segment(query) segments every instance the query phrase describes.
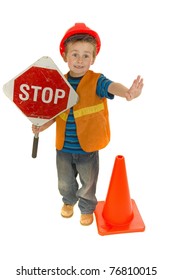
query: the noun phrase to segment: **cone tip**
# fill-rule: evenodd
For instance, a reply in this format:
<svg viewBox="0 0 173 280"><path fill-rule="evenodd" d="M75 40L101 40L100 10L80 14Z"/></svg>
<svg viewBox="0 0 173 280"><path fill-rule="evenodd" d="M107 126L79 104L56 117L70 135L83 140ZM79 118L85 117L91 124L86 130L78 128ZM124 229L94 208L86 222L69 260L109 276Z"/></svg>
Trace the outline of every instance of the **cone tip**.
<svg viewBox="0 0 173 280"><path fill-rule="evenodd" d="M122 160L120 159L124 159L124 156L122 155L117 155L117 157L115 158Z"/></svg>

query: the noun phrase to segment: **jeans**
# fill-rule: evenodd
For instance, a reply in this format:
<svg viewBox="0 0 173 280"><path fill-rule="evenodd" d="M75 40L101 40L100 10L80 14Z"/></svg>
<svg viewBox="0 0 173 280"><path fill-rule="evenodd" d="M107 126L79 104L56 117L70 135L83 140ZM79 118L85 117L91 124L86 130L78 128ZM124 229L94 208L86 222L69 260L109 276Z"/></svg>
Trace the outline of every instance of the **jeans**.
<svg viewBox="0 0 173 280"><path fill-rule="evenodd" d="M99 155L98 151L85 154L74 154L62 152L57 150L56 158L58 178L58 185L59 191L63 198L62 199L65 204L75 205L78 201L78 206L82 214L89 214L93 213L97 204L97 200L95 195L99 169ZM82 184L80 186L78 181Z"/></svg>

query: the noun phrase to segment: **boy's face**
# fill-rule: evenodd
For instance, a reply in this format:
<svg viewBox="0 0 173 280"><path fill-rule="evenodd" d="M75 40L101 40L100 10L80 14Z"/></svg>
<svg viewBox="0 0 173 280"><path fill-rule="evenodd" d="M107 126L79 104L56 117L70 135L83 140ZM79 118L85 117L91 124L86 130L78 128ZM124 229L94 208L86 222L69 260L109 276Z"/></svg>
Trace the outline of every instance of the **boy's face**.
<svg viewBox="0 0 173 280"><path fill-rule="evenodd" d="M90 67L94 62L95 58L94 57L94 46L90 43L82 41L78 41L73 43L68 43L67 47L66 48L66 53L63 54L64 61L68 63L68 66L70 70L70 75L73 77L78 77L82 76L88 71Z"/></svg>

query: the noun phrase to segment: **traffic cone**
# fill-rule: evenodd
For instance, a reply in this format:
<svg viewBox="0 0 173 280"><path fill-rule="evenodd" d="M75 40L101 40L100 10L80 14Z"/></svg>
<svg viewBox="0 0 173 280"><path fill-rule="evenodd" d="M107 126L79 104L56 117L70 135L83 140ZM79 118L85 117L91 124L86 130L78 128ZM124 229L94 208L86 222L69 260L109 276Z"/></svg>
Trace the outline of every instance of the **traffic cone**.
<svg viewBox="0 0 173 280"><path fill-rule="evenodd" d="M103 201L99 201L96 207L95 212L96 221L98 229L98 233L101 235L104 235L120 233L136 232L140 232L145 230L145 226L139 212L134 200L130 198L130 195L126 171L125 160L123 156L120 155L116 157L111 177L108 191L105 202Z"/></svg>

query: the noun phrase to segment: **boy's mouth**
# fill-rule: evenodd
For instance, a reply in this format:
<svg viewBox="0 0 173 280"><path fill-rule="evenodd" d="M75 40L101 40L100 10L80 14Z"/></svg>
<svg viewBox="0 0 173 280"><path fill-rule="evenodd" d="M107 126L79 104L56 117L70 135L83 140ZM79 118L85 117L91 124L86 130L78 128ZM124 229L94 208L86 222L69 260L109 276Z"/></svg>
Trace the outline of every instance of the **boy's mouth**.
<svg viewBox="0 0 173 280"><path fill-rule="evenodd" d="M83 69L84 67L80 65L75 65L74 67L77 69Z"/></svg>

